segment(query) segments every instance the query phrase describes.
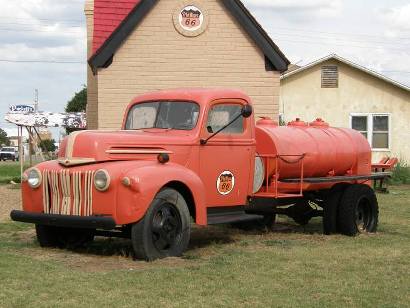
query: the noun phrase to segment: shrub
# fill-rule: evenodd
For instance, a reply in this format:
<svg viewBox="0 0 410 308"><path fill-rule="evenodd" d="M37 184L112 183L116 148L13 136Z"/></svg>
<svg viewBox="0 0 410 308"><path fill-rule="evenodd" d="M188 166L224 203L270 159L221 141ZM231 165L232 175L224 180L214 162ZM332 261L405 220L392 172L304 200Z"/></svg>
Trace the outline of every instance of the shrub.
<svg viewBox="0 0 410 308"><path fill-rule="evenodd" d="M393 184L410 184L410 167L407 163L403 161L399 161L399 162L393 170L393 172L391 180Z"/></svg>

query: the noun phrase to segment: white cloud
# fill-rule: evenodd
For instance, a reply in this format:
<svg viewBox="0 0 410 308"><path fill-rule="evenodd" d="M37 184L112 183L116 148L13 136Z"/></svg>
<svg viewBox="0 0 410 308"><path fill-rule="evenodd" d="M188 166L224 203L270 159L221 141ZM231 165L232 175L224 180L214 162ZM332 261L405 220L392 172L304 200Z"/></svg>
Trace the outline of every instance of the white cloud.
<svg viewBox="0 0 410 308"><path fill-rule="evenodd" d="M406 4L406 5L398 7L387 9L381 13L387 23L389 24L390 28L392 28L398 31L405 31L410 30L410 4Z"/></svg>
<svg viewBox="0 0 410 308"><path fill-rule="evenodd" d="M0 0L0 59L16 61L29 60L86 61L86 38L85 19L83 11L84 1L78 0L60 1L48 0ZM2 92L0 99L0 127L14 127L4 121L4 115L10 104L32 103L34 96L34 89L39 89L40 95L40 106L42 110L59 112L63 110L66 103L76 91L80 90L86 82L86 64L13 63L7 62L0 62L0 81Z"/></svg>
<svg viewBox="0 0 410 308"><path fill-rule="evenodd" d="M242 1L251 9L255 9L272 10L279 11L282 13L287 12L291 12L295 14L299 14L309 12L310 14L317 15L328 14L332 15L339 14L342 4L342 0L307 0L303 1L297 0L289 0L285 1L281 0L246 0Z"/></svg>

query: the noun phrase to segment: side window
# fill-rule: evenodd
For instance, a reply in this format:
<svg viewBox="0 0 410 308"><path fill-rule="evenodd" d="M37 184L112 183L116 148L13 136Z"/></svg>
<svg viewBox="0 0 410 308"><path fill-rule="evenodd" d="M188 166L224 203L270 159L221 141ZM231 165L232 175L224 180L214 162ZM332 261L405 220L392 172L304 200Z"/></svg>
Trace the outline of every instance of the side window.
<svg viewBox="0 0 410 308"><path fill-rule="evenodd" d="M210 111L208 116L207 127L207 131L210 133L215 133L226 125L230 122L236 117L241 114L242 107L241 105L227 104L218 104L213 107ZM242 134L244 131L244 121L243 117L239 117L235 122L221 132L221 134Z"/></svg>
<svg viewBox="0 0 410 308"><path fill-rule="evenodd" d="M368 139L368 116L352 116L352 129L354 129L362 133L365 138Z"/></svg>
<svg viewBox="0 0 410 308"><path fill-rule="evenodd" d="M374 115L373 118L372 147L374 148L381 149L385 149L389 148L389 117L384 115Z"/></svg>
<svg viewBox="0 0 410 308"><path fill-rule="evenodd" d="M351 128L356 130L363 134L363 135L368 141L372 148L376 150L385 150L389 149L391 140L389 123L389 115L381 114L370 114L363 114L351 115Z"/></svg>

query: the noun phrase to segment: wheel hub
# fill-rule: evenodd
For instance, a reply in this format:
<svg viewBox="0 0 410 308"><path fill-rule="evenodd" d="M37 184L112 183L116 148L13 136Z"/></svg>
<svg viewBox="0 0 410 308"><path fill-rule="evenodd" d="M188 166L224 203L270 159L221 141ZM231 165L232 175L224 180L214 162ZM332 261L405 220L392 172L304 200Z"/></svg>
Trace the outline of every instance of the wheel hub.
<svg viewBox="0 0 410 308"><path fill-rule="evenodd" d="M174 205L169 203L165 203L159 208L153 217L152 226L152 232L153 242L156 248L161 251L165 251L171 249L179 239L181 234L182 226L181 219L177 210Z"/></svg>

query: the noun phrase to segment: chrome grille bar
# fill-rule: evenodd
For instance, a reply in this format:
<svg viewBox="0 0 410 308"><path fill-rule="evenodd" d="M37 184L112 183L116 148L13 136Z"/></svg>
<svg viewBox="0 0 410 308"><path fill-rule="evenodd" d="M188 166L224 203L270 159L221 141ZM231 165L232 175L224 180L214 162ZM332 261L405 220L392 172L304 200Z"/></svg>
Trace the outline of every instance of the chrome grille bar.
<svg viewBox="0 0 410 308"><path fill-rule="evenodd" d="M68 170L54 171L56 170L43 170L43 201L44 213L49 214L55 214L81 216L91 216L93 212L92 205L93 179L94 175L94 171L76 172L71 172Z"/></svg>

